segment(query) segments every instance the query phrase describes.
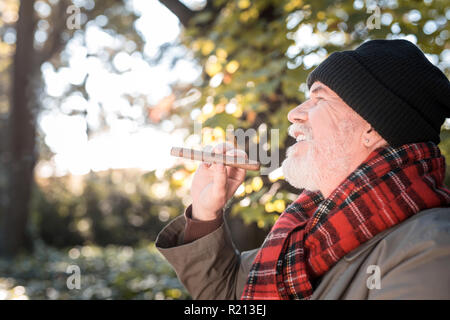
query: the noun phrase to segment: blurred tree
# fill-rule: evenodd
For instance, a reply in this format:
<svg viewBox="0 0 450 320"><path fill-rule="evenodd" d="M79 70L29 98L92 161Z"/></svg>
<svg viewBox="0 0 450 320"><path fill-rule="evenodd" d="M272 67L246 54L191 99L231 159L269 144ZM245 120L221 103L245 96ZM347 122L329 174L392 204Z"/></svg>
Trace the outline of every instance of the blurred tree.
<svg viewBox="0 0 450 320"><path fill-rule="evenodd" d="M19 246L25 243L25 223L28 210L28 204L27 200L30 196L32 171L34 164L34 147L35 133L33 115L33 108L30 99L32 97L30 83L35 73L33 46L34 34L36 23L34 16L34 1L25 1L20 6L16 30L16 48L13 60L12 76L12 86L10 119L8 137L10 137L9 156L8 163L11 168L8 187L9 195L7 209L3 215L3 224L1 232L1 253L10 254Z"/></svg>
<svg viewBox="0 0 450 320"><path fill-rule="evenodd" d="M138 17L129 5L128 1L104 1L80 0L76 1L62 0L57 1L49 0L0 0L2 11L0 30L0 53L2 60L0 66L2 83L10 82L10 100L5 102L5 92L0 92L0 112L5 119L0 126L8 138L9 143L2 152L2 170L7 176L4 183L0 185L2 193L7 195L0 204L0 216L1 220L0 233L0 254L8 256L16 254L20 250L29 247L27 236L27 221L29 216L31 192L33 185L33 171L38 157L36 120L39 112L42 107L40 103L43 96L41 66L45 63L51 63L56 69L68 64L67 58L61 54L70 40L75 34L82 38L85 36L87 27L94 24L118 40L119 45L109 50L107 54L112 55L125 50L126 44L132 42L134 50L142 50L143 40L134 27L134 22ZM85 82L80 85L73 85L66 93L77 91L86 97ZM5 49L14 53L12 58L4 53ZM80 26L68 24L70 18L72 22L80 22ZM111 64L112 58L105 62Z"/></svg>
<svg viewBox="0 0 450 320"><path fill-rule="evenodd" d="M280 129L280 164L284 160L286 147L294 142L287 134L288 123L287 116L288 111L306 99L307 93L306 78L313 68L334 51L351 49L370 39L385 39L405 38L417 44L427 55L432 62L437 65L449 76L450 72L449 53L449 28L450 10L446 0L423 1L389 0L372 1L354 0L333 1L329 0L308 1L304 0L208 0L203 8L188 7L188 1L159 0L177 16L185 28L181 36L182 43L193 52L203 70L201 81L196 88L202 94L193 107L175 109L173 112L203 123L203 141L215 142L214 133L224 131L229 124L242 129L275 128ZM289 185L275 173L261 177L249 172L246 180L233 201L232 213L238 213L247 223L256 222L259 227L270 227L288 203L295 199L298 191ZM442 146L448 146L448 134Z"/></svg>
<svg viewBox="0 0 450 320"><path fill-rule="evenodd" d="M139 170L123 169L115 169L96 173L92 172L83 176L73 176L69 175L62 177L38 178L36 183L40 186L33 195L31 218L32 233L33 239L43 240L45 244L60 248L76 245L94 244L104 246L115 244L135 246L140 244L155 241L157 235L168 220L176 216L183 211L183 205L178 196L170 193L167 181L161 181L155 176L155 172L149 172L143 175Z"/></svg>
<svg viewBox="0 0 450 320"><path fill-rule="evenodd" d="M280 128L280 164L283 159L286 146L294 142L287 134L288 122L286 116L289 110L304 100L307 93L305 81L311 69L333 51L353 48L369 38L406 38L416 43L427 53L429 58L449 75L449 11L445 0L423 1L389 0L372 1L354 0L331 1L281 0L223 0L193 1L159 0L177 16L184 27L180 43L189 49L203 69L201 79L194 87L178 88L175 97L164 100L157 110L149 113L150 120L159 122L170 116L178 126L193 127L188 121L192 119L203 123L203 141L213 142L224 137L224 131L229 123L242 129ZM38 135L36 121L40 109L53 107L43 103L45 96L42 89L42 66L61 69L68 65L69 45L74 37L85 44L87 27L94 26L111 35L119 45L88 54L96 56L113 72L120 73L111 61L120 52L142 52L143 41L134 24L137 18L128 1L59 0L0 0L0 133L2 138L0 144L0 254L11 255L26 247L27 229L34 166L37 158ZM248 223L252 222L262 229L271 226L287 203L295 199L297 191L282 180L280 175L259 176L249 172L247 179L234 200L232 212L237 213ZM185 181L196 168L179 166L167 171L164 179L170 182L171 189L186 188ZM80 29L67 28L67 20L74 11L67 11L70 5L75 5L80 11ZM73 84L64 93L62 99L76 92L87 100L86 77L81 84ZM450 136L444 133L443 152L447 155ZM154 64L168 51L169 44L162 46ZM85 110L73 110L68 114L86 116ZM379 18L380 28L368 29L368 25L377 24ZM380 17L374 17L375 7L379 7ZM146 99L140 96L131 96L126 99ZM62 105L57 96L55 106Z"/></svg>

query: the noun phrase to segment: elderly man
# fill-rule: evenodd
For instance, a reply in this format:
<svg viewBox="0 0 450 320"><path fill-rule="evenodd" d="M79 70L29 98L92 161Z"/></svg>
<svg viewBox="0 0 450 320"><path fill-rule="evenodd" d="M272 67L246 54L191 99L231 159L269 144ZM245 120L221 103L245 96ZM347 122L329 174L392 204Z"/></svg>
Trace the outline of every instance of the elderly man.
<svg viewBox="0 0 450 320"><path fill-rule="evenodd" d="M297 199L280 216L260 248L240 253L234 247L226 224L223 219L223 208L244 179L246 171L217 164L202 163L195 174L191 190L193 202L182 215L165 227L158 237L156 246L172 265L181 281L194 298L209 299L450 299L450 192L443 184L445 173L445 161L438 148L440 128L446 117L450 116L450 83L443 73L429 62L417 46L405 40L372 40L354 50L333 53L308 76L309 99L289 112L288 119L292 123L288 133L298 141L289 148L282 167L286 180L301 191ZM240 153L227 144L216 146L216 152Z"/></svg>

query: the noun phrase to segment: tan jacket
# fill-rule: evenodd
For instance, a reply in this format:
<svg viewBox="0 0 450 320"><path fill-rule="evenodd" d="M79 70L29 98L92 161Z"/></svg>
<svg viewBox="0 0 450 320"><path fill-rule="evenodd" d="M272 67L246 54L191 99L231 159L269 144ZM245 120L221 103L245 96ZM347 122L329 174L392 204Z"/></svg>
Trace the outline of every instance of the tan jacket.
<svg viewBox="0 0 450 320"><path fill-rule="evenodd" d="M312 296L312 299L450 299L450 208L435 208L420 212L402 223L380 233L345 256L322 277ZM186 218L182 215L173 220L161 231L156 241L156 246L174 268L180 280L194 299L239 299L243 291L248 273L258 249L239 253L233 244L226 223L213 232L188 244L182 244ZM380 282L377 281L378 272ZM380 288L376 288L378 283Z"/></svg>

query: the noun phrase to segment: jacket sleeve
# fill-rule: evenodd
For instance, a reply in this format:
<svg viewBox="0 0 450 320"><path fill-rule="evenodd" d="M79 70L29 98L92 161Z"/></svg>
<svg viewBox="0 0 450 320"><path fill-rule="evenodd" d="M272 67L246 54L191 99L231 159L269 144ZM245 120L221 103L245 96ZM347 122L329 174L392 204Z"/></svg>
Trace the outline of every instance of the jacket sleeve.
<svg viewBox="0 0 450 320"><path fill-rule="evenodd" d="M184 234L184 244L188 243L198 239L214 231L219 227L220 227L223 222L223 209L219 216L215 220L203 221L196 220L192 218L192 205L189 205L186 209L184 214L186 223Z"/></svg>
<svg viewBox="0 0 450 320"><path fill-rule="evenodd" d="M159 234L155 244L157 248L172 266L181 282L194 299L212 299L229 300L240 299L245 285L250 268L258 249L239 253L232 241L229 229L225 220L218 229L190 243L183 243L186 220L185 215L181 215L169 223Z"/></svg>

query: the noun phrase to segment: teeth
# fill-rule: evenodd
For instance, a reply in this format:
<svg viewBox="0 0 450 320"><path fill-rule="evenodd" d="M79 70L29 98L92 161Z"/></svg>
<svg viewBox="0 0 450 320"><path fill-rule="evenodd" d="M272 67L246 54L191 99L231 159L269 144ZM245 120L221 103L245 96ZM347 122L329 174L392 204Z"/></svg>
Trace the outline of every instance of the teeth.
<svg viewBox="0 0 450 320"><path fill-rule="evenodd" d="M306 136L302 134L299 134L296 138L296 140L297 142L306 140Z"/></svg>

